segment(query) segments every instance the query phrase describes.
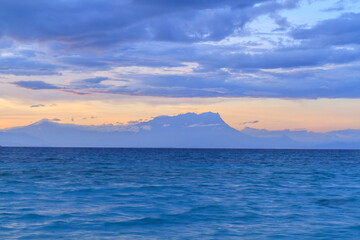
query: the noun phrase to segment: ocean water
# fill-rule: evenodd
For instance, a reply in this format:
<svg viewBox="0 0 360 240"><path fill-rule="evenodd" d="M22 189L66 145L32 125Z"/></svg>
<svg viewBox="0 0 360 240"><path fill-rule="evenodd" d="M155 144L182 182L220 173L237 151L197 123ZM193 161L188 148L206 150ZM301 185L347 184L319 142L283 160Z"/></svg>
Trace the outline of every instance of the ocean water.
<svg viewBox="0 0 360 240"><path fill-rule="evenodd" d="M360 151L290 150L195 150L173 149L82 149L60 148L0 148L0 239L360 239Z"/></svg>

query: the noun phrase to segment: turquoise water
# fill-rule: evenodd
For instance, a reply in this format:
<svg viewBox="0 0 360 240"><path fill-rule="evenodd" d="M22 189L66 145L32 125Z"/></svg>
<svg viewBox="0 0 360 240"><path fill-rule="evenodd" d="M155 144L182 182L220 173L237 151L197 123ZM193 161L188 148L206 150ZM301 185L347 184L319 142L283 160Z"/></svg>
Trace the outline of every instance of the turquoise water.
<svg viewBox="0 0 360 240"><path fill-rule="evenodd" d="M360 239L360 151L276 150L192 150L170 149L95 149L29 148L0 148L0 239Z"/></svg>

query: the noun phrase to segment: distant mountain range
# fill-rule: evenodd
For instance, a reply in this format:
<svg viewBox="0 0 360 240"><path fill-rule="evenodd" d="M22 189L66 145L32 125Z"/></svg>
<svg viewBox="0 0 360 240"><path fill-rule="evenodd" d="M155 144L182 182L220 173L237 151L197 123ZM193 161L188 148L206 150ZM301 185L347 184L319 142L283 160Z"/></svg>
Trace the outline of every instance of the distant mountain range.
<svg viewBox="0 0 360 240"><path fill-rule="evenodd" d="M0 130L0 145L5 146L82 147L133 147L156 148L264 148L299 149L303 148L310 149L360 149L360 130L346 130L323 133L285 130L281 131L270 131L262 129L246 128L241 131L234 129L224 122L218 113L207 112L202 114L188 113L175 116L160 116L146 122L140 122L128 125L111 125L89 126L70 124L62 124L45 119L27 126Z"/></svg>

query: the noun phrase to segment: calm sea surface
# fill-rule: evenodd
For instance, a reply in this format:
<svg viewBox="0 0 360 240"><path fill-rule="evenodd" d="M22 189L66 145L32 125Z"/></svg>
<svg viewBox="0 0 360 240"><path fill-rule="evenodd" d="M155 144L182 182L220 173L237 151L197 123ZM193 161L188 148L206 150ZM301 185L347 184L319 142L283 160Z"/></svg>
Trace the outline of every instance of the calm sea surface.
<svg viewBox="0 0 360 240"><path fill-rule="evenodd" d="M360 239L360 151L276 150L192 150L170 149L88 149L54 148L0 148L0 239Z"/></svg>

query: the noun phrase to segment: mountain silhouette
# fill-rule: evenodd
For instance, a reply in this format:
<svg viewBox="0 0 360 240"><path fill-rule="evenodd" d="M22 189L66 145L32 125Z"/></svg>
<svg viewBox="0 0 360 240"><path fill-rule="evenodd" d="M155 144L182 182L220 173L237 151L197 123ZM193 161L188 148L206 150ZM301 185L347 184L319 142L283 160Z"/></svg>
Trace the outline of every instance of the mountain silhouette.
<svg viewBox="0 0 360 240"><path fill-rule="evenodd" d="M202 114L190 113L182 114L175 116L160 116L145 122L136 122L126 125L111 125L89 126L70 124L63 124L45 119L27 126L13 128L0 131L0 145L5 146L37 146L60 147L122 147L167 148L319 148L323 147L334 148L341 145L341 148L353 148L357 146L357 141L349 141L359 136L359 131L353 130L336 131L324 134L304 131L292 131L288 130L280 131L270 131L258 129L246 128L242 131L237 130L225 123L218 113L207 112ZM340 134L353 137L344 141L345 138L338 137Z"/></svg>

